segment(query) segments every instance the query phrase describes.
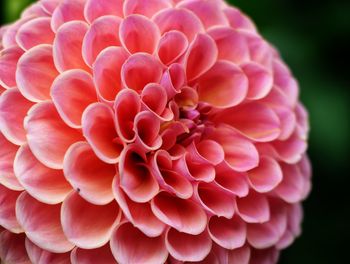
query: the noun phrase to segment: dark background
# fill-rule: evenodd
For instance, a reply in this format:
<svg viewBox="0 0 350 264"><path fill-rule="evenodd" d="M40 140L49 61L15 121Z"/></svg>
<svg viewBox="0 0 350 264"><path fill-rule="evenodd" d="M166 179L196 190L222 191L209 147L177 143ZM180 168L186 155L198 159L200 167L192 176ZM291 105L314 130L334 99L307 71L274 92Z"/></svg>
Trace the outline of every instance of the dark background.
<svg viewBox="0 0 350 264"><path fill-rule="evenodd" d="M307 264L350 263L349 256L350 252L349 211L348 197L350 193L349 152L350 120L349 116L350 60L350 1L324 0L228 0L233 4L240 8L254 20L260 31L267 39L277 47L299 81L301 89L301 99L309 110L310 114L311 129L309 152L313 165L313 189L311 195L304 204L305 219L303 225L303 234L292 246L283 252L280 263L285 264ZM33 0L1 0L0 18L2 24L15 20L23 8Z"/></svg>

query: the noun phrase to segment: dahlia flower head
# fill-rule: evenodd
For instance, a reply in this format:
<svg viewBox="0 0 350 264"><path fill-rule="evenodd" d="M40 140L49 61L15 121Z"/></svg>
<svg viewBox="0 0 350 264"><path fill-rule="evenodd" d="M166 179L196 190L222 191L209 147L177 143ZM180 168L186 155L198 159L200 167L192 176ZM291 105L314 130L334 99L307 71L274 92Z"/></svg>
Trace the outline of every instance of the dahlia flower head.
<svg viewBox="0 0 350 264"><path fill-rule="evenodd" d="M42 0L25 9L19 20L1 28L0 47L0 256L3 263L24 263L55 264L59 263L144 264L174 263L265 264L277 263L281 250L289 246L299 234L302 217L301 201L308 195L310 188L310 163L305 153L309 128L307 112L298 100L298 84L276 50L261 37L251 20L239 10L219 0Z"/></svg>

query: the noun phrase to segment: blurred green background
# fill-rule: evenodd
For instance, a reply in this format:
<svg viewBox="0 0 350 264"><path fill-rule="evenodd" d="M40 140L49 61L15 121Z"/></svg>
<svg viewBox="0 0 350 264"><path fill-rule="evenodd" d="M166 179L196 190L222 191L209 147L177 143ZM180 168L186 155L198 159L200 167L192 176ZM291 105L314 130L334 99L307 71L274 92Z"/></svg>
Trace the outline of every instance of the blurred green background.
<svg viewBox="0 0 350 264"><path fill-rule="evenodd" d="M350 194L349 167L349 146L350 126L349 109L350 69L349 64L350 58L350 1L322 0L228 0L233 4L243 10L254 20L262 34L279 49L286 62L291 68L300 83L302 100L310 112L311 132L309 152L313 165L313 190L308 200L304 203L305 217L303 227L304 231L302 235L290 248L283 252L280 263L285 264L305 263L310 264L349 263L349 227L348 220L350 207L347 201ZM24 7L28 5L33 0L2 0L0 18L2 24L14 21Z"/></svg>

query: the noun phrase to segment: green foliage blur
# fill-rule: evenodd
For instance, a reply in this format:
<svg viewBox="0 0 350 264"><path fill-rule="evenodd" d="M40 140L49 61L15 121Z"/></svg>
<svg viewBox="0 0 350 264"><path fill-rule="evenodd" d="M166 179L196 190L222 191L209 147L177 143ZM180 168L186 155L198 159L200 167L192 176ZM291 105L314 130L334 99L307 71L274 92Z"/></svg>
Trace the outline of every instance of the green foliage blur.
<svg viewBox="0 0 350 264"><path fill-rule="evenodd" d="M311 129L309 153L313 164L313 190L308 200L304 203L305 217L302 236L288 249L282 253L281 264L310 264L349 263L348 251L350 227L347 221L349 216L347 202L350 191L349 186L349 138L350 134L349 103L350 75L349 70L350 38L350 0L322 0L227 0L232 4L240 8L254 20L261 33L265 37L279 49L281 54L299 81L301 89L301 99L309 111L310 115ZM33 0L2 0L0 16L1 24L7 23L17 19L22 9Z"/></svg>

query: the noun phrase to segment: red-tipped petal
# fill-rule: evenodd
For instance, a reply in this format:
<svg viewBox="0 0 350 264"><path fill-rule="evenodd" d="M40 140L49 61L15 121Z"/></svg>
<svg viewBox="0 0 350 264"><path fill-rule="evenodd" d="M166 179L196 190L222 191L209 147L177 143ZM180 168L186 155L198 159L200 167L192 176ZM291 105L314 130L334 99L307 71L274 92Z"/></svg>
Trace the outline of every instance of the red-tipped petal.
<svg viewBox="0 0 350 264"><path fill-rule="evenodd" d="M130 223L123 223L118 226L112 236L111 241L111 249L114 256L119 263L144 263L153 264L164 263L168 257L168 253L165 247L164 242L164 237L161 236L152 238L145 235Z"/></svg>
<svg viewBox="0 0 350 264"><path fill-rule="evenodd" d="M27 138L29 147L38 160L48 167L55 169L63 169L63 159L66 152L70 145L78 141L82 140L82 136L80 132L67 126L60 117L52 102L43 102L38 104L37 104L31 108L25 121L25 127L27 131Z"/></svg>
<svg viewBox="0 0 350 264"><path fill-rule="evenodd" d="M69 241L80 248L89 249L99 248L108 242L115 226L120 222L120 209L117 203L114 201L106 205L101 206L92 204L86 201L76 192L72 192L62 204L61 215L61 221L64 233Z"/></svg>

